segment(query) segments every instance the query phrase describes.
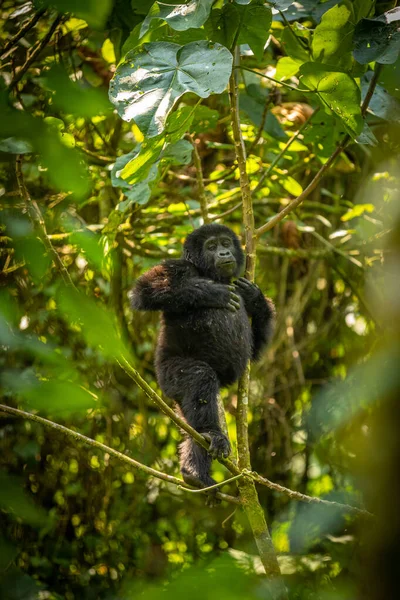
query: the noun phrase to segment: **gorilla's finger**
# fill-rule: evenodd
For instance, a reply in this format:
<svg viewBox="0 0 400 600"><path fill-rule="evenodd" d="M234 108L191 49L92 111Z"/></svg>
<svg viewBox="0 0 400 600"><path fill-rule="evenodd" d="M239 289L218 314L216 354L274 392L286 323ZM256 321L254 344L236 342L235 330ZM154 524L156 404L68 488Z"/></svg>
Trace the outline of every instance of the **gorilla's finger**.
<svg viewBox="0 0 400 600"><path fill-rule="evenodd" d="M255 287L255 284L246 279L242 278L240 278L234 283L239 287L240 287L244 289L247 289L251 287Z"/></svg>
<svg viewBox="0 0 400 600"><path fill-rule="evenodd" d="M230 311L231 310L232 312L236 312L239 310L240 306L240 304L232 300L230 300L227 305Z"/></svg>
<svg viewBox="0 0 400 600"><path fill-rule="evenodd" d="M240 305L240 296L233 292L231 292L230 295L230 299L234 301L239 303Z"/></svg>

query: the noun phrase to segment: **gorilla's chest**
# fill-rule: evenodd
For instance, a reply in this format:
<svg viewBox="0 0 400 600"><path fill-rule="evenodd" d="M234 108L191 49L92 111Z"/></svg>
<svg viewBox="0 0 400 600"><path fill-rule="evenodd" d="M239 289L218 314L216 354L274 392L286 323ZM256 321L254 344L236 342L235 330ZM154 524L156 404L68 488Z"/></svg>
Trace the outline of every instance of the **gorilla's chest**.
<svg viewBox="0 0 400 600"><path fill-rule="evenodd" d="M251 355L251 328L247 314L241 300L241 308L236 312L231 312L226 309L201 309L172 317L165 316L161 332L159 348L165 350L170 354L176 353L182 356L190 357L205 361L217 371L222 384L232 383L239 377Z"/></svg>

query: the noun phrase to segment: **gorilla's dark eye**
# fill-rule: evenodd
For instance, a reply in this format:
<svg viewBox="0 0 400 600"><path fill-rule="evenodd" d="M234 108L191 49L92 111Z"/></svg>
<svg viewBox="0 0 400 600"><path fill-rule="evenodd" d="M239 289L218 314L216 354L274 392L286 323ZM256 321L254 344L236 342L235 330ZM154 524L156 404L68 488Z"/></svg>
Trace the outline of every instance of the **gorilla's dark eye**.
<svg viewBox="0 0 400 600"><path fill-rule="evenodd" d="M227 238L226 238L221 241L223 242L221 242L224 247L230 247L231 245L231 240Z"/></svg>
<svg viewBox="0 0 400 600"><path fill-rule="evenodd" d="M216 249L217 245L215 240L211 240L205 243L207 244L205 245L207 250L211 250L211 251Z"/></svg>

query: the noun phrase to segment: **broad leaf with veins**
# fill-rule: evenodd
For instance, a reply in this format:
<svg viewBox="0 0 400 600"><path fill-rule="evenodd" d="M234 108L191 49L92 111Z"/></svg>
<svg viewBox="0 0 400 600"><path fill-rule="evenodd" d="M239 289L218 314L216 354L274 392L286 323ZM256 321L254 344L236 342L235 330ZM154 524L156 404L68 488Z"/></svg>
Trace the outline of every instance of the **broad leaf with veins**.
<svg viewBox="0 0 400 600"><path fill-rule="evenodd" d="M227 85L232 67L232 55L225 47L219 44L201 40L181 46L177 44L166 42L147 43L139 48L128 52L125 59L118 67L110 84L109 97L116 106L119 114L126 121L134 120L145 137L154 137L163 131L167 117L177 99L187 92L192 92L204 99L214 93L221 93Z"/></svg>

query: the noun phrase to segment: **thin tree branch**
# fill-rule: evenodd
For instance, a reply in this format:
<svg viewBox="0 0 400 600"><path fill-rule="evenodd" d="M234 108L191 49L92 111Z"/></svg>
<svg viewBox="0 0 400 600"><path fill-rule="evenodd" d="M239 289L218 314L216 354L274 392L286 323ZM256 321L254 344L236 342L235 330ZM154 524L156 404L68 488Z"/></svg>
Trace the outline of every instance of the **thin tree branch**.
<svg viewBox="0 0 400 600"><path fill-rule="evenodd" d="M44 8L35 13L32 17L16 34L4 47L2 50L1 60L5 60L10 52L20 39L24 37L36 24L41 17L48 9Z"/></svg>
<svg viewBox="0 0 400 600"><path fill-rule="evenodd" d="M302 132L309 124L314 115L319 111L319 106L307 119L301 126L298 130L287 142L283 148L263 174L260 179L256 187L253 191L254 196L262 187L265 180L285 154L288 150L292 144Z"/></svg>
<svg viewBox="0 0 400 600"><path fill-rule="evenodd" d="M332 245L332 248L317 248L299 249L295 249L272 246L263 246L258 248L258 250L261 254L286 257L291 258L301 258L310 260L315 259L327 259L332 257L336 251L336 247ZM348 258L347 253L345 258Z"/></svg>
<svg viewBox="0 0 400 600"><path fill-rule="evenodd" d="M371 518L374 518L373 514L366 510L355 507L351 505L327 500L317 497L307 495L290 489L273 482L262 476L257 473L253 472L253 477L256 482L269 488L270 489L286 495L292 499L307 503L322 504L327 506L341 508L360 516Z"/></svg>
<svg viewBox="0 0 400 600"><path fill-rule="evenodd" d="M274 216L265 224L256 230L256 237L258 238L264 233L270 230L284 218L288 214L300 205L310 194L314 190L321 180L326 172L345 148L350 140L350 136L346 135L324 165L319 170L310 183L297 198L293 200L279 213ZM373 77L371 79L367 93L362 104L361 111L362 116L365 116L367 110L377 84L378 79L383 66L376 63Z"/></svg>
<svg viewBox="0 0 400 600"><path fill-rule="evenodd" d="M118 362L121 367L127 374L164 413L180 428L193 438L196 442L207 450L209 444L202 436L175 413L147 383L129 363L124 356ZM245 475L249 475L258 483L267 487L296 499L309 502L321 503L321 499L317 497L306 496L288 488L279 485L272 482L255 472L245 467L242 471L229 459L218 460L230 471L239 478ZM326 505L336 506L338 503L332 501L324 500L322 503ZM358 508L344 505L355 512L362 510ZM228 483L231 479L223 481L222 484ZM200 489L204 492L204 487ZM304 500L303 496L308 499Z"/></svg>
<svg viewBox="0 0 400 600"><path fill-rule="evenodd" d="M273 102L273 98L274 94L276 88L272 88L270 93L266 98L260 123L257 133L248 150L248 154L251 154L261 138L269 108Z"/></svg>
<svg viewBox="0 0 400 600"><path fill-rule="evenodd" d="M188 492L192 493L196 493L207 492L211 490L216 489L228 483L232 482L241 478L242 477L246 476L245 472L234 476L223 481L207 487L198 489L190 489L185 488Z"/></svg>
<svg viewBox="0 0 400 600"><path fill-rule="evenodd" d="M337 157L344 149L349 141L350 137L346 136L335 150L326 163L320 168L318 172L310 183L297 198L293 200L285 207L265 224L257 229L255 233L257 238L274 227L277 224L288 214L300 205L310 194L317 186L327 170L328 170Z"/></svg>
<svg viewBox="0 0 400 600"><path fill-rule="evenodd" d="M234 52L234 66L229 83L230 111L235 150L240 176L240 183L243 206L243 219L245 230L246 260L246 277L250 280L254 280L256 252L254 229L254 218L250 186L246 166L245 148L240 126L237 76L237 69L240 64L240 53L237 47ZM242 502L245 509L264 568L267 576L274 580L273 599L287 600L287 593L281 575L279 564L266 521L265 516L259 501L257 492L254 482L250 479L245 477L238 480L238 485ZM239 470L251 470L248 434L248 403L250 366L248 362L245 372L239 381L236 420L238 459Z"/></svg>
<svg viewBox="0 0 400 600"><path fill-rule="evenodd" d="M42 38L25 63L21 66L13 80L11 82L8 88L10 92L14 89L29 68L38 57L42 51L47 45L50 41L56 29L63 19L63 15L58 15L55 19L46 35Z"/></svg>
<svg viewBox="0 0 400 600"><path fill-rule="evenodd" d="M184 420L178 416L175 412L147 383L134 368L133 368L125 357L121 356L118 363L131 379L143 390L147 397L155 403L161 410L165 414L181 429L191 436L199 445L208 450L209 446L209 442L199 433ZM231 460L221 458L219 461L231 472L235 475L241 474L238 468Z"/></svg>
<svg viewBox="0 0 400 600"><path fill-rule="evenodd" d="M305 89L301 89L286 83L282 81L279 81L265 74L250 68L241 65L240 67L236 67L234 68L239 68L242 70L248 71L267 79L273 82L278 85L282 85L282 86L292 90L295 91L303 93L313 93L314 91L315 90Z"/></svg>
<svg viewBox="0 0 400 600"><path fill-rule="evenodd" d="M160 479L177 486L185 491L193 491L191 487L182 480L147 466L132 458L104 444L66 427L62 425L34 414L18 409L6 405L0 404L0 411L37 423L60 432L73 439L100 450L118 459L119 461L124 462L133 468L141 471L150 476ZM218 492L217 497L235 504L240 504L240 500L232 496ZM207 492L203 488L199 492ZM218 485L222 485L226 482L222 482Z"/></svg>
<svg viewBox="0 0 400 600"><path fill-rule="evenodd" d="M28 214L34 225L46 249L56 268L59 272L65 284L74 287L72 280L59 255L53 246L47 232L45 222L37 202L31 198L25 184L22 171L22 155L18 155L16 159L16 175L19 191L19 192L25 203Z"/></svg>
<svg viewBox="0 0 400 600"><path fill-rule="evenodd" d="M198 150L196 142L190 134L186 134L193 147L193 159L196 170L196 176L198 191L198 197L200 205L201 213L204 223L209 223L210 219L208 213L208 204L204 184L203 172L202 168L201 159Z"/></svg>

